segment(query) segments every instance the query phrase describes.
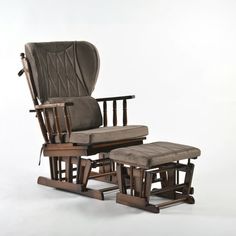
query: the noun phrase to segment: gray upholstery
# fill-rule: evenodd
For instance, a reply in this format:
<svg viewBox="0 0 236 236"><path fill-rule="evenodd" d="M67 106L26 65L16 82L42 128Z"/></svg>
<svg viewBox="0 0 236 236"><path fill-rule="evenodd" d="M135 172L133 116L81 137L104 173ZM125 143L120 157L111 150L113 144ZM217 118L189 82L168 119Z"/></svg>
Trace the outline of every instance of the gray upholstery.
<svg viewBox="0 0 236 236"><path fill-rule="evenodd" d="M95 86L99 70L99 57L95 46L87 42L79 42L58 42L36 43L27 43L25 46L26 57L29 60L38 97L42 103L53 97L67 97L90 96Z"/></svg>
<svg viewBox="0 0 236 236"><path fill-rule="evenodd" d="M149 134L148 133L148 129L146 126L136 125L130 125L126 126L121 126L107 127L103 127L95 129L86 130L84 131L72 132L70 137L69 140L70 142L75 143L89 145L97 143L102 143L114 141L131 139L133 138L144 137Z"/></svg>
<svg viewBox="0 0 236 236"><path fill-rule="evenodd" d="M155 142L153 143L133 146L112 150L110 154L110 158L116 161L124 164L128 164L134 166L143 167L141 168L149 169L155 166L171 162L190 158L194 158L200 156L200 150L197 148L185 145L172 143L168 142Z"/></svg>
<svg viewBox="0 0 236 236"><path fill-rule="evenodd" d="M74 106L69 108L69 110L72 126L72 131L71 136L65 135L65 142L70 142L87 145L95 143L102 143L114 141L123 140L147 136L148 130L146 126L104 127L98 128L102 123L102 119L101 112L96 100L90 97L94 89L96 83L99 70L99 56L95 46L87 42L79 41L74 42L55 42L33 43L27 43L25 46L25 53L30 65L37 95L42 104L46 103L73 102ZM62 127L61 131L66 132L65 122L61 123ZM51 125L55 127L54 121L51 117ZM59 112L59 118L63 119L63 114ZM56 136L54 141L60 142Z"/></svg>
<svg viewBox="0 0 236 236"><path fill-rule="evenodd" d="M97 128L102 125L102 117L100 109L97 100L89 96L85 96L87 97L67 97L55 98L51 98L46 102L49 103L68 102L72 102L74 106L69 106L68 109L72 127L72 131L84 130L89 129ZM66 128L64 120L64 113L62 109L60 109L59 116L61 123L61 131L64 132L66 131ZM55 120L51 119L51 125L53 125L54 121Z"/></svg>

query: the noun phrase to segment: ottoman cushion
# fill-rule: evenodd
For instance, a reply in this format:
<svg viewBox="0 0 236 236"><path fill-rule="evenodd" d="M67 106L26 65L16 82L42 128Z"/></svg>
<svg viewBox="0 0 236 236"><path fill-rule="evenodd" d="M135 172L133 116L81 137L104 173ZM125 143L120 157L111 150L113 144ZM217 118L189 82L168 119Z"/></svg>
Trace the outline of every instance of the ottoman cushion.
<svg viewBox="0 0 236 236"><path fill-rule="evenodd" d="M167 142L154 142L152 143L139 145L122 148L115 149L110 152L110 158L117 162L134 166L143 167L141 168L149 169L155 166L171 162L185 159L194 158L200 156L200 150L197 148L185 145Z"/></svg>

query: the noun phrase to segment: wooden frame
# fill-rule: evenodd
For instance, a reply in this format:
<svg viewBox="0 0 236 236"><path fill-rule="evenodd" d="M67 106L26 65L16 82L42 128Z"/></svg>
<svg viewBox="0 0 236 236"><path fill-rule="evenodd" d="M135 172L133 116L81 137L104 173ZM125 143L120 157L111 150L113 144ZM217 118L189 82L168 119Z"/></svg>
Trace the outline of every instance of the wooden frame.
<svg viewBox="0 0 236 236"><path fill-rule="evenodd" d="M167 163L162 165L156 166L151 169L144 169L139 167L124 165L124 163L117 163L117 176L119 189L119 193L117 193L116 202L122 204L138 208L155 213L159 213L160 208L182 202L193 204L195 203L194 198L190 195L193 194L193 188L191 187L194 165L191 163L189 158L187 164L180 164L179 162ZM159 204L150 204L150 196L152 195L169 199L169 200ZM179 172L184 172L185 174L184 182L180 184L179 181ZM161 182L161 188L159 189L155 188L151 190L152 183ZM157 178L157 174L159 174L161 178Z"/></svg>
<svg viewBox="0 0 236 236"><path fill-rule="evenodd" d="M100 143L92 145L77 145L79 144L65 142L65 137L71 135L71 124L67 106L73 106L73 103L39 104L30 65L23 52L21 53L21 57L23 68L18 74L20 76L25 72L27 81L30 91L34 106L34 109L29 112L36 112L36 116L38 120L45 142L42 147L44 156L49 157L50 174L50 178L40 176L38 179L38 184L76 193L98 199L103 200L104 198L104 193L111 190L118 189L117 185L113 187L97 190L88 188L87 185L89 179L94 179L110 183L117 184L115 166L112 160L109 159L109 152L115 148L142 144L145 137L126 140L122 140L113 142ZM113 107L113 126L117 126L117 101L122 101L123 105L123 126L126 126L128 121L127 114L127 100L135 98L132 94L128 96L124 96L104 98L97 99L97 101L102 103L103 109L103 126L106 127L108 122L107 113L107 103L112 101ZM89 156L95 154L99 154L99 159L93 160L86 158L82 158L82 156ZM50 113L53 117L54 123L56 125L51 125L49 117ZM62 122L65 124L66 132L62 132L61 127ZM62 121L58 114L61 109L64 115ZM92 169L98 167L99 167L99 173L92 171ZM59 142L56 142L56 137Z"/></svg>

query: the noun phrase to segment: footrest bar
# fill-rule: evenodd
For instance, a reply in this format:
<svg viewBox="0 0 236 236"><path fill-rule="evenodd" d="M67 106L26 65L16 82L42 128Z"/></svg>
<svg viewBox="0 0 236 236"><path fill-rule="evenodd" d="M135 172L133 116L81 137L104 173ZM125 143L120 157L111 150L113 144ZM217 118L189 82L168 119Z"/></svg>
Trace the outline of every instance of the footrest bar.
<svg viewBox="0 0 236 236"><path fill-rule="evenodd" d="M120 188L118 186L114 186L112 187L111 187L100 189L101 192L106 192L116 190Z"/></svg>
<svg viewBox="0 0 236 236"><path fill-rule="evenodd" d="M106 176L111 175L116 175L116 171L112 171L114 172L108 172L100 174L89 176L88 180L89 179L94 179Z"/></svg>
<svg viewBox="0 0 236 236"><path fill-rule="evenodd" d="M168 187L160 189L153 189L151 192L152 196L153 195L166 192L178 190L183 188L186 187L186 184L178 184L180 185L176 185L172 187Z"/></svg>
<svg viewBox="0 0 236 236"><path fill-rule="evenodd" d="M184 197L174 200L167 201L156 205L156 207L163 208L161 207L165 207L169 205L176 204L177 203L186 201L188 198L189 197Z"/></svg>

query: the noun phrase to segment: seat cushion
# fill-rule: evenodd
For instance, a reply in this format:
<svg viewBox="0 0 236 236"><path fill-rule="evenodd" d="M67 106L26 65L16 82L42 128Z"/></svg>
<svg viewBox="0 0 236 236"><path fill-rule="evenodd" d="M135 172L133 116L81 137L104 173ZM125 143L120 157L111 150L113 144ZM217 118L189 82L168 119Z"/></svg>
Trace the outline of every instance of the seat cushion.
<svg viewBox="0 0 236 236"><path fill-rule="evenodd" d="M68 102L72 102L73 106L68 106L69 115L71 122L71 127L72 131L86 130L89 129L98 128L102 123L102 117L100 109L97 100L89 96L84 96L86 97L67 97L49 98L47 102L45 103L53 103ZM66 132L66 126L64 120L64 113L62 109L60 109L59 112L59 117L61 122L61 128L62 132ZM53 127L54 123L54 120L51 115L51 124Z"/></svg>
<svg viewBox="0 0 236 236"><path fill-rule="evenodd" d="M148 133L148 128L147 126L135 125L129 125L127 126L121 126L107 127L103 127L95 129L86 130L84 131L72 132L69 141L73 143L83 144L85 145L89 145L97 143L102 143L115 141L124 140L141 137L145 137Z"/></svg>
<svg viewBox="0 0 236 236"><path fill-rule="evenodd" d="M143 167L141 168L149 169L155 166L171 162L185 159L194 158L200 156L200 150L197 148L185 145L167 142L153 142L155 143L145 144L115 149L110 152L110 158L116 161L124 164L128 164L134 166Z"/></svg>

